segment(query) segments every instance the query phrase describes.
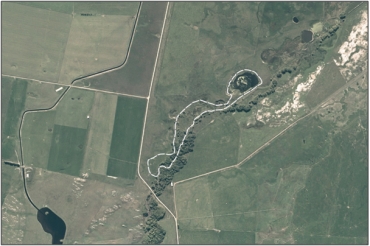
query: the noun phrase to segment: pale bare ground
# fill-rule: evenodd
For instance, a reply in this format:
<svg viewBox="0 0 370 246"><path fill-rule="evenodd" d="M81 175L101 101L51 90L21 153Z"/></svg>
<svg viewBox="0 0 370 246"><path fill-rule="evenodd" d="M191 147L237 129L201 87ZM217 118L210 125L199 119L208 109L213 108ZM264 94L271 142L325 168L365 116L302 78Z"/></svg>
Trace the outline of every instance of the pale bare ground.
<svg viewBox="0 0 370 246"><path fill-rule="evenodd" d="M117 99L117 95L112 95L96 92L94 98L94 102L91 110L89 114L89 122L90 122L83 165L82 172L90 172L103 175L106 175L109 157L110 148L116 110Z"/></svg>
<svg viewBox="0 0 370 246"><path fill-rule="evenodd" d="M136 16L107 15L85 16L76 15L73 19L61 69L60 76L58 82L62 84L68 84L73 80L81 76L120 65L125 58L130 42L132 31L135 21Z"/></svg>
<svg viewBox="0 0 370 246"><path fill-rule="evenodd" d="M2 72L7 74L28 77L36 79L58 82L59 75L66 45L73 16L43 9L39 9L5 1L2 5Z"/></svg>

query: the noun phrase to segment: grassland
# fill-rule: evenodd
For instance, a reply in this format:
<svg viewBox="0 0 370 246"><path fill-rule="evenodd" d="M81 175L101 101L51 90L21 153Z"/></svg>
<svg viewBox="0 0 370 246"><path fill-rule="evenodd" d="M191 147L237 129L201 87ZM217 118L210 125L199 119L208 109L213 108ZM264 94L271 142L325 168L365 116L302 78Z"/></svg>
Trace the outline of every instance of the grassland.
<svg viewBox="0 0 370 246"><path fill-rule="evenodd" d="M103 240L116 240L121 239L123 244L138 243L142 236L141 226L142 218L140 209L148 191L142 183L137 182L133 185L125 186L118 180L109 179L114 183L110 183L88 179L80 179L72 176L37 168L33 168L30 173L32 178L27 185L30 194L38 206L47 206L62 218L67 225L67 229L65 241L66 244L79 243L89 244ZM51 237L43 231L36 218L34 209L25 198L21 179L15 179L12 184L10 193L6 196L4 205L7 209L3 214L3 229L2 238L4 243L20 243L35 242L47 244L51 243ZM19 182L18 186L14 181Z"/></svg>
<svg viewBox="0 0 370 246"><path fill-rule="evenodd" d="M138 160L140 147L142 130L146 105L146 100L120 96L117 100L117 104L114 122L110 151L110 160L108 164L108 174L114 176L128 175L123 167L127 166L131 170L129 177L134 177L133 167L122 164L124 163L128 163L136 168L136 164ZM121 165L122 171L115 173L110 172L115 171L120 167L116 165L120 162L111 161L111 159L116 159L121 161ZM110 165L114 165L111 168Z"/></svg>
<svg viewBox="0 0 370 246"><path fill-rule="evenodd" d="M175 184L180 236L180 243L215 243L218 233L225 231L244 231L251 234L249 243L283 244L288 243L300 244L309 243L330 244L342 242L357 244L367 242L368 221L366 215L368 206L367 193L367 166L366 162L367 150L366 143L367 139L366 116L363 110L366 101L349 99L355 95L359 98L366 98L366 92L361 89L361 85L354 85L349 93L340 94L331 104L340 103L347 105L344 110L337 111L342 117L327 117L330 104L315 115L303 120L239 168L231 169ZM230 243L238 243L236 237L229 236ZM191 211L202 211L187 217ZM199 192L202 196L194 197ZM358 107L350 107L355 103Z"/></svg>
<svg viewBox="0 0 370 246"><path fill-rule="evenodd" d="M1 240L3 244L26 244L30 242L37 242L41 244L50 244L52 240L51 235L44 232L37 219L34 207L29 202L24 194L23 180L22 179L19 170L12 169L14 176L10 184L10 188L6 194L5 192L5 197L2 201L2 227ZM4 192L3 187L2 188L2 192Z"/></svg>
<svg viewBox="0 0 370 246"><path fill-rule="evenodd" d="M4 51L2 55L2 72L5 74L54 82L58 82L59 75L68 38L72 17L71 15L35 8L8 2L2 3L3 20L2 27L3 31L2 46Z"/></svg>
<svg viewBox="0 0 370 246"><path fill-rule="evenodd" d="M129 56L126 64L121 68L114 71L77 82L76 85L82 86L87 85L93 88L135 95L148 96L155 61L156 57L167 4L164 2L144 2L142 6L135 34Z"/></svg>
<svg viewBox="0 0 370 246"><path fill-rule="evenodd" d="M194 144L197 146L195 151L188 155L188 163L181 172L176 175L175 180L176 181L188 178L224 167L236 164L238 160L239 138L239 128L234 118L230 115L221 115L215 117L214 122L203 128L198 132Z"/></svg>
<svg viewBox="0 0 370 246"><path fill-rule="evenodd" d="M306 101L309 107L314 107L320 103L332 93L338 89L346 83L339 71L338 67L332 62L328 63L322 72L323 75L318 77L317 81L316 81L311 90L307 96Z"/></svg>

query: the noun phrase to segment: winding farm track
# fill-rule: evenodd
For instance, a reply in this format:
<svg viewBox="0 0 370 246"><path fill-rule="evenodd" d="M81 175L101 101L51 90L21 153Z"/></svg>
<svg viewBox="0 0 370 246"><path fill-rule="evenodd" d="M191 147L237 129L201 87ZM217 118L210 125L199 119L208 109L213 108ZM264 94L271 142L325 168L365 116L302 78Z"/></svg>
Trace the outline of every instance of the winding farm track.
<svg viewBox="0 0 370 246"><path fill-rule="evenodd" d="M22 125L23 127L24 118L27 113L38 112L48 111L54 109L59 103L69 90L71 88L76 86L72 85L77 81L95 76L101 74L119 69L123 67L126 64L129 57L130 51L134 37L135 32L140 14L142 6L142 2L140 1L131 35L129 42L129 46L124 60L121 64L112 68L93 73L87 75L81 76L73 80L67 88L61 95L57 100L51 107L39 109L25 110L22 115L18 133L19 137L20 145L20 162L23 181L25 193L29 201L36 210L40 210L38 208L32 200L28 192L27 188L25 171L23 157L22 138L21 133ZM61 86L65 86L62 83Z"/></svg>
<svg viewBox="0 0 370 246"><path fill-rule="evenodd" d="M179 154L190 129L194 127L196 121L203 115L207 113L211 113L226 110L242 98L254 90L264 82L260 77L255 71L248 69L243 69L234 74L234 76L230 80L227 87L226 93L229 97L228 101L223 104L216 104L200 99L192 102L183 109L176 117L174 125L174 135L172 143L173 149L173 153L160 153L152 157L147 160L147 166L149 174L154 177L159 177L161 168L170 169L175 161L176 161ZM181 114L185 112L185 110L194 104L199 103L204 103L216 107L220 107L224 106L223 108L219 108L211 110L206 110L201 113L195 117L191 125L187 129L181 143L176 152L175 140L176 140L178 120ZM230 91L231 82L235 80L235 78L241 74L246 72L252 72L257 76L259 80L258 84L254 87L246 91L232 102L231 101L233 97L232 93ZM169 166L160 165L157 170L157 174L153 174L150 169L150 161L153 160L159 156L170 156L174 154L176 154L175 158L171 162Z"/></svg>

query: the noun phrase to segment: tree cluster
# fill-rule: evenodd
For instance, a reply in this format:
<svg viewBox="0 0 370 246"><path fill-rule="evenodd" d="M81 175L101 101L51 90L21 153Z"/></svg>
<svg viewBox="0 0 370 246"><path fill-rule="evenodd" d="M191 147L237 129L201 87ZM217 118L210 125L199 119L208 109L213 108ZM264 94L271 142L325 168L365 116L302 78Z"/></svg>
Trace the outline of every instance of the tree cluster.
<svg viewBox="0 0 370 246"><path fill-rule="evenodd" d="M163 241L166 234L166 232L157 222L164 218L165 214L165 210L161 207L159 207L157 202L155 200L152 195L148 195L146 202L147 212L144 212L143 215L146 218L145 221L144 229L145 235L142 242L144 244L159 244Z"/></svg>

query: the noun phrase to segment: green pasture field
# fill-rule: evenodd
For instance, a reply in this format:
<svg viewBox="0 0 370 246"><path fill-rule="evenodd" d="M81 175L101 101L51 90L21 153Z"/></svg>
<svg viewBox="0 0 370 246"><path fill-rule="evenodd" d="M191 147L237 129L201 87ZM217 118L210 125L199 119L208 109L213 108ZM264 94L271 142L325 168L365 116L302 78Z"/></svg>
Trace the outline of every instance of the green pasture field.
<svg viewBox="0 0 370 246"><path fill-rule="evenodd" d="M179 240L181 244L216 244L218 243L218 239L219 233L215 231L209 230L200 231L196 231L184 230L180 229L179 232Z"/></svg>
<svg viewBox="0 0 370 246"><path fill-rule="evenodd" d="M112 176L124 178L129 179L135 179L137 165L133 163L123 161L115 159L110 158L108 162L108 167L106 173L107 175Z"/></svg>
<svg viewBox="0 0 370 246"><path fill-rule="evenodd" d="M59 83L65 84L69 84L75 79L81 76L94 73L120 65L125 59L135 20L134 16L138 10L132 11L129 15L110 15L82 16L78 14L75 15L72 22L59 79Z"/></svg>
<svg viewBox="0 0 370 246"><path fill-rule="evenodd" d="M117 96L98 92L95 92L94 101L89 116L89 128L86 147L85 152L83 168L83 172L92 172L97 174L106 175L108 163L110 149L115 116L116 110L117 100Z"/></svg>
<svg viewBox="0 0 370 246"><path fill-rule="evenodd" d="M320 103L346 83L346 82L340 73L338 68L333 61L328 64L326 64L321 73L317 78L306 98L305 102L306 101L309 107L314 107Z"/></svg>
<svg viewBox="0 0 370 246"><path fill-rule="evenodd" d="M223 215L232 213L235 214L240 214L244 212L254 210L258 210L254 203L256 199L258 187L257 186L250 175L240 172L233 168L232 170L218 174L208 176L208 180L210 195L212 202L212 206L213 216ZM236 194L240 194L237 197Z"/></svg>
<svg viewBox="0 0 370 246"><path fill-rule="evenodd" d="M92 88L143 96L148 96L155 61L156 57L165 13L167 4L166 2L144 2L141 9L132 45L130 49L130 54L126 64L121 68L111 72L77 82L76 85L82 86L86 85Z"/></svg>
<svg viewBox="0 0 370 246"><path fill-rule="evenodd" d="M117 103L113 130L110 151L110 157L117 159L137 165L140 147L143 124L146 107L146 100L131 97L119 96L117 100ZM108 167L109 170L109 164Z"/></svg>
<svg viewBox="0 0 370 246"><path fill-rule="evenodd" d="M335 237L359 238L368 236L368 218L365 216L368 212L368 189L367 182L368 178L367 149L367 128L363 129L361 126L367 118L366 114L361 114L357 113L352 116L340 133L333 136L330 153L313 167L306 184L306 189L301 191L297 196L293 220L294 224L298 226L304 237L311 235L329 235L334 237L332 243L336 243ZM364 121L363 123L359 124L359 120Z"/></svg>
<svg viewBox="0 0 370 246"><path fill-rule="evenodd" d="M57 12L34 8L10 2L4 2L2 5L2 46L3 50L2 59L2 71L4 74L36 79L53 82L58 82L59 75L67 42L72 19L72 15L62 14Z"/></svg>
<svg viewBox="0 0 370 246"><path fill-rule="evenodd" d="M89 120L87 117L91 110L94 100L94 96L95 92L91 91L73 88L70 88L68 92L64 96L57 106L57 112L55 120L55 124L61 125L63 126L74 127L83 129L87 129L89 124Z"/></svg>
<svg viewBox="0 0 370 246"><path fill-rule="evenodd" d="M196 133L196 138L194 142L195 147L193 152L188 154L188 161L186 166L180 172L175 175L175 181L181 180L225 167L237 164L238 160L239 138L239 128L234 118L230 115L215 115L214 122L205 127L200 131Z"/></svg>
<svg viewBox="0 0 370 246"><path fill-rule="evenodd" d="M180 243L183 244L235 244L254 244L255 239L254 233L243 232L227 231L223 231L219 232L210 230L197 231L185 230L179 230L180 239Z"/></svg>
<svg viewBox="0 0 370 246"><path fill-rule="evenodd" d="M176 225L174 220L172 216L166 211L166 214L164 218L157 223L166 231L166 234L162 244L166 245L171 244L177 244L176 235Z"/></svg>
<svg viewBox="0 0 370 246"><path fill-rule="evenodd" d="M68 14L72 14L73 13L77 14L84 13L101 14L108 15L131 15L135 14L138 6L138 2L15 2L15 3L37 8Z"/></svg>
<svg viewBox="0 0 370 246"><path fill-rule="evenodd" d="M80 170L82 166L83 162L84 152L86 144L86 140L87 130L79 128L59 125L55 124L53 131L53 138L50 150L48 162L48 170L67 174L75 176L80 176Z"/></svg>
<svg viewBox="0 0 370 246"><path fill-rule="evenodd" d="M24 118L24 121L22 129L22 137L23 157L24 165L37 167L47 169L50 156L50 150L55 132L56 129L54 125L55 116L57 112L54 110L43 112L37 112L27 113Z"/></svg>
<svg viewBox="0 0 370 246"><path fill-rule="evenodd" d="M208 182L208 176L199 178L186 182L176 185L176 198L177 216L180 221L183 219L188 219L202 217L212 217L213 214L209 187Z"/></svg>

